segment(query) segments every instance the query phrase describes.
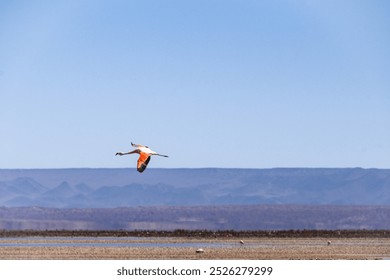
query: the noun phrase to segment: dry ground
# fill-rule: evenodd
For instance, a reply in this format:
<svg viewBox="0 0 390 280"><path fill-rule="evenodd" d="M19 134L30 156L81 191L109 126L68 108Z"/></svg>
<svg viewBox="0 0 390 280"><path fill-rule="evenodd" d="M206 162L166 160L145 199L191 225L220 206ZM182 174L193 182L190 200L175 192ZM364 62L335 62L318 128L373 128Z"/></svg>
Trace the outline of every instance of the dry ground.
<svg viewBox="0 0 390 280"><path fill-rule="evenodd" d="M76 243L82 241L67 239L63 240L64 246L23 246L17 246L20 241L10 238L0 238L0 259L12 260L19 259L36 259L40 260L53 259L69 259L74 260L85 259L89 260L108 259L120 260L125 259L175 259L179 260L192 259L261 259L266 260L299 259L303 260L318 259L390 259L390 238L384 238L265 238L251 238L243 239L245 244L241 245L238 238L227 239L223 238L166 238L162 239L150 237L143 239L129 239L125 241L133 244L129 246L110 246L111 240L107 245L101 246L106 242L104 239L92 240L91 245L85 244L85 239L82 246L69 246L69 243ZM48 244L52 243L54 239L40 238L32 238L28 241L32 243ZM199 243L203 244L204 253L195 253L199 247ZM174 245L174 243L187 243L186 247L179 244L173 246L159 245L159 243ZM143 247L141 243L148 243L149 246ZM151 243L156 243L156 246L150 246ZM97 242L102 243L96 247ZM329 240L331 244L327 245Z"/></svg>

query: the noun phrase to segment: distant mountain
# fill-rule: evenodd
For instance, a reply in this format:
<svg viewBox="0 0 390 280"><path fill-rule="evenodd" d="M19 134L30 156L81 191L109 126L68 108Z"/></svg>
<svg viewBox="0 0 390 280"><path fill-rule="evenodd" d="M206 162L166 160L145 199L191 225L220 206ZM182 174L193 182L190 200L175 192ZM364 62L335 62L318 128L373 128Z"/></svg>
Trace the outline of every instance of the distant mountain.
<svg viewBox="0 0 390 280"><path fill-rule="evenodd" d="M140 174L132 169L38 169L0 170L0 206L20 207L87 208L104 208L150 206L253 205L281 205L285 204L318 205L390 205L390 170L386 169L338 168L286 168L264 169L231 169L205 168L203 169L149 169L144 173Z"/></svg>
<svg viewBox="0 0 390 280"><path fill-rule="evenodd" d="M37 198L47 190L47 188L43 186L34 180L30 178L24 177L19 177L9 181L4 182L0 181L0 201L6 201L5 205L10 206L29 205L33 204L35 199Z"/></svg>

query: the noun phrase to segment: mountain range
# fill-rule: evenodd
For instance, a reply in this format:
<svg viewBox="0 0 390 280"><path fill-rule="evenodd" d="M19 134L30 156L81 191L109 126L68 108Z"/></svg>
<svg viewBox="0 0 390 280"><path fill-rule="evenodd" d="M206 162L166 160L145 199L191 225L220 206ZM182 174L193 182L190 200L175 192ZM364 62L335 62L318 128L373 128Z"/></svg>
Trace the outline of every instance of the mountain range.
<svg viewBox="0 0 390 280"><path fill-rule="evenodd" d="M193 169L151 169L141 174L132 169L0 169L0 206L9 207L91 208L104 208L150 206L192 206L255 205L390 205L390 169L334 168L284 168L262 169L225 169L215 168Z"/></svg>
<svg viewBox="0 0 390 280"><path fill-rule="evenodd" d="M235 230L321 229L390 229L390 169L336 168L285 168L263 169L231 169L206 168L202 169L149 169L140 174L133 169L0 169L0 230L24 230L28 229L45 230L167 230L184 229Z"/></svg>

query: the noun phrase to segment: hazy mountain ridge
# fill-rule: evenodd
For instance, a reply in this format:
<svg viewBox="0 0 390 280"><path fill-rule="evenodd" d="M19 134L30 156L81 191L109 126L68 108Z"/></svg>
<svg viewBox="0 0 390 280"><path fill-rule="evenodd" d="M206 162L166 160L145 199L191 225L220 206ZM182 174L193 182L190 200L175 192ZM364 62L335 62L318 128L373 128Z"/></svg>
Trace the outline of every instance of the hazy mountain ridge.
<svg viewBox="0 0 390 280"><path fill-rule="evenodd" d="M178 206L215 205L298 204L365 205L390 205L390 170L386 169L338 168L286 168L264 169L229 169L206 168L202 169L148 169L144 174L139 174L133 169L64 169L18 170L0 170L0 206L15 207L26 207L30 206L64 208L101 208L174 205Z"/></svg>
<svg viewBox="0 0 390 280"><path fill-rule="evenodd" d="M144 174L138 174L134 169L64 169L30 170L0 170L0 229L36 229L41 230L52 229L89 230L114 229L137 230L141 229L154 230L193 229L224 230L299 229L390 229L390 169L332 168L320 168L232 169L204 168L206 169L148 169Z"/></svg>

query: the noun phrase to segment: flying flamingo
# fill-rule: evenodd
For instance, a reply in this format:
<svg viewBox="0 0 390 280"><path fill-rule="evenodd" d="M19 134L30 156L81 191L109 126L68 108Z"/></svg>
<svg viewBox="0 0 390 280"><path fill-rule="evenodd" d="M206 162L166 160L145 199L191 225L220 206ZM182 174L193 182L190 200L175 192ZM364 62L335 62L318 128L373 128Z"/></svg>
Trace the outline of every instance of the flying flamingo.
<svg viewBox="0 0 390 280"><path fill-rule="evenodd" d="M137 153L140 155L137 162L137 171L141 173L145 170L149 162L152 155L156 155L165 157L169 157L167 155L163 155L151 150L148 146L145 146L137 144L131 143L132 146L137 148L135 150L128 152L125 153L121 152L116 152L116 157L117 155L121 156L130 154Z"/></svg>

